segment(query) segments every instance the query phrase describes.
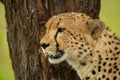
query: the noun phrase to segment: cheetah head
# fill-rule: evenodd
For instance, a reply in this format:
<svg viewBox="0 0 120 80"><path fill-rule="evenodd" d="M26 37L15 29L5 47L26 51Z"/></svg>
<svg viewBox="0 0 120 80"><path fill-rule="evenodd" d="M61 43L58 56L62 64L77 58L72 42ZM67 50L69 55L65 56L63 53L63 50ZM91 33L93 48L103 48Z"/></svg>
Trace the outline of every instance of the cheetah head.
<svg viewBox="0 0 120 80"><path fill-rule="evenodd" d="M104 28L104 24L99 20L95 20L86 15L82 13L75 13L71 12L73 13L65 13L54 16L48 20L48 22L46 24L46 32L42 39L41 38L40 44L44 54L48 57L49 62L53 64L56 64L68 59L74 60L78 55L81 60L84 56L85 56L90 53L90 51L91 49L90 48L93 44L97 37L98 38L102 32Z"/></svg>

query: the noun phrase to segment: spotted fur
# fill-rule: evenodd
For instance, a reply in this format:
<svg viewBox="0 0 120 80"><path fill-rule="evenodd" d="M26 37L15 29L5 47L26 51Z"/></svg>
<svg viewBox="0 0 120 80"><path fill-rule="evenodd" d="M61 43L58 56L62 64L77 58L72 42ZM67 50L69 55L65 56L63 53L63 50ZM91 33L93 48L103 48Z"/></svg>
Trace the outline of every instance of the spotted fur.
<svg viewBox="0 0 120 80"><path fill-rule="evenodd" d="M42 39L40 43L45 55L48 57L49 62L53 64L57 64L65 60L76 70L81 80L120 80L120 40L109 30L108 29L103 22L98 19L93 19L86 15L82 13L77 13L71 12L73 13L65 13L54 16L46 23L46 33Z"/></svg>

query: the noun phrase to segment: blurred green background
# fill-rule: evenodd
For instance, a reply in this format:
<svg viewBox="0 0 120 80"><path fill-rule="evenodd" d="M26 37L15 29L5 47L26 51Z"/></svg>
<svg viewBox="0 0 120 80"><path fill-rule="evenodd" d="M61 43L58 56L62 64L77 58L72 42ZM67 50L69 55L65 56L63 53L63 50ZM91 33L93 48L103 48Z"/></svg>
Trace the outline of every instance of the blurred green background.
<svg viewBox="0 0 120 80"><path fill-rule="evenodd" d="M6 34L7 29L6 28L7 24L6 26L5 16L5 12L4 7L0 2L0 80L14 80L14 76L12 68L11 61L9 56L9 52L7 43ZM112 0L100 0L102 1L101 4L101 9L100 16L101 20L105 22L107 26L109 26L112 31L113 32L115 32L119 37L120 35L120 25L119 27L120 23L119 25L120 21L120 0L114 0L116 1Z"/></svg>

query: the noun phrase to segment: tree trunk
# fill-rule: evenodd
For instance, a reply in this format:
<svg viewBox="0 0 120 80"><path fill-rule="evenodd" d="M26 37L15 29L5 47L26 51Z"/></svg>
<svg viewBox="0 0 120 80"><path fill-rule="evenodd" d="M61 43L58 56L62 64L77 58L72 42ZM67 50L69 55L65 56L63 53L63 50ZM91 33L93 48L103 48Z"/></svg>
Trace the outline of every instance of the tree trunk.
<svg viewBox="0 0 120 80"><path fill-rule="evenodd" d="M53 15L65 12L69 12L73 11L78 12L82 12L89 15L94 18L99 18L100 4L100 0L2 0L6 10L7 29L7 37L10 54L11 60L12 60L12 64L16 80L79 80L79 79L75 71L65 62L62 63L58 65L50 65L46 58L43 55L39 45L39 42L41 38L44 34L45 30L42 24L48 20Z"/></svg>

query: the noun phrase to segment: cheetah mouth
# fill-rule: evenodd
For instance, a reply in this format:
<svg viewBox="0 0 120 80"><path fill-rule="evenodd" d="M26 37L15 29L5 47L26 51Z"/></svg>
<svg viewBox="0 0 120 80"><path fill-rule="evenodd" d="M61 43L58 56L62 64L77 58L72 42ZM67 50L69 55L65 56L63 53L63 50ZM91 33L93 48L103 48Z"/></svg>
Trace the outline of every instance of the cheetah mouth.
<svg viewBox="0 0 120 80"><path fill-rule="evenodd" d="M64 51L60 50L59 51L58 49L57 54L53 55L48 55L48 58L53 59L58 59L62 57L64 55Z"/></svg>

